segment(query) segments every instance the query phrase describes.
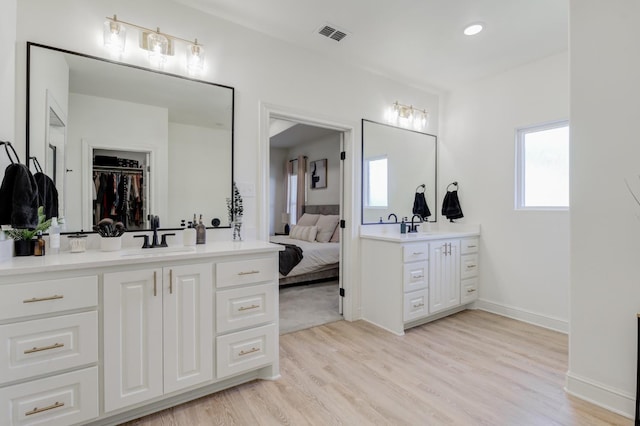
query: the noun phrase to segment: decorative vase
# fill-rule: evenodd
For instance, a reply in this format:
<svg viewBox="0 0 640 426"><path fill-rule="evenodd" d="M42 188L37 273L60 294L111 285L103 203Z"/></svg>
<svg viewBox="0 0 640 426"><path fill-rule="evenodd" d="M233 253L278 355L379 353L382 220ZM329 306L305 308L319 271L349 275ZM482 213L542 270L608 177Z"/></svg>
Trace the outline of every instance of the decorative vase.
<svg viewBox="0 0 640 426"><path fill-rule="evenodd" d="M33 255L34 251L34 240L15 240L14 243L15 256L29 256Z"/></svg>
<svg viewBox="0 0 640 426"><path fill-rule="evenodd" d="M237 216L234 222L232 222L233 232L233 240L236 241L242 241L241 232L242 220L242 216Z"/></svg>
<svg viewBox="0 0 640 426"><path fill-rule="evenodd" d="M121 249L122 243L122 237L101 237L100 241L100 245L101 251L117 251Z"/></svg>

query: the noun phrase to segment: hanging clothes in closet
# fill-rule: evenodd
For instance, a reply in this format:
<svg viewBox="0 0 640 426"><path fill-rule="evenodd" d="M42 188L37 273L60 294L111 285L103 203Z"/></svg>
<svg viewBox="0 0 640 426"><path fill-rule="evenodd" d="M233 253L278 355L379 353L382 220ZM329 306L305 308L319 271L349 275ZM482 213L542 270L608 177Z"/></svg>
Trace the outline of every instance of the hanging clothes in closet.
<svg viewBox="0 0 640 426"><path fill-rule="evenodd" d="M144 180L142 175L142 171L114 171L105 170L101 171L94 171L93 177L94 195L94 225L104 218L110 218L116 221L121 221L128 229L142 228L144 225L143 207L144 208L143 190Z"/></svg>

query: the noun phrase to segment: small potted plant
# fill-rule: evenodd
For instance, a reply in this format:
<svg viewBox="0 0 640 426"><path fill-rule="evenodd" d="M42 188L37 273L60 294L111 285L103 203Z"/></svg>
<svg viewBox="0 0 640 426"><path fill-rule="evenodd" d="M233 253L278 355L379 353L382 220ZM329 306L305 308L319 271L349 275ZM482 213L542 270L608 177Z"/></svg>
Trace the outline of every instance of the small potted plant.
<svg viewBox="0 0 640 426"><path fill-rule="evenodd" d="M7 235L14 240L14 248L16 256L28 256L33 254L33 248L34 238L38 232L44 232L51 226L51 219L46 219L43 206L39 206L38 209L38 222L36 228L31 229L13 228L7 231Z"/></svg>

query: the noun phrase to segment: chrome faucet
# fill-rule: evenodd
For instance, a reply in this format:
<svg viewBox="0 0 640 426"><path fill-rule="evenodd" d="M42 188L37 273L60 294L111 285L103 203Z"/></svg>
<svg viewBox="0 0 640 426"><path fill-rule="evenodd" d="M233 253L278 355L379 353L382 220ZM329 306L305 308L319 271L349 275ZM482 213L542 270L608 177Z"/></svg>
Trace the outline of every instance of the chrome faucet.
<svg viewBox="0 0 640 426"><path fill-rule="evenodd" d="M423 221L421 216L417 214L414 214L412 217L408 232L413 233L417 232L417 227L420 225L414 223L415 216L419 218L419 223L422 223Z"/></svg>
<svg viewBox="0 0 640 426"><path fill-rule="evenodd" d="M394 218L394 223L398 223L398 220L396 214L392 213L390 213L387 220L390 220L391 216L395 217Z"/></svg>

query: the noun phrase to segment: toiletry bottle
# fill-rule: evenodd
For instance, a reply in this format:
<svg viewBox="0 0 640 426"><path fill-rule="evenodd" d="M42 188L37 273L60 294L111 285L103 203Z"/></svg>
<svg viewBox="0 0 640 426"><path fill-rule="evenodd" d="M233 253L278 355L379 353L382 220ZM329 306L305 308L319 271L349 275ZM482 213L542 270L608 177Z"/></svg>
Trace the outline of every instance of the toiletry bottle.
<svg viewBox="0 0 640 426"><path fill-rule="evenodd" d="M183 229L183 245L186 246L192 246L196 245L196 230L194 226L193 222L189 221L188 226L187 228Z"/></svg>
<svg viewBox="0 0 640 426"><path fill-rule="evenodd" d="M60 243L60 227L57 220L57 217L53 217L52 220L51 225L48 231L49 235L49 241L50 253L56 254L59 253Z"/></svg>
<svg viewBox="0 0 640 426"><path fill-rule="evenodd" d="M201 213L199 222L196 228L196 244L205 244L206 242L206 228L202 220L202 215Z"/></svg>
<svg viewBox="0 0 640 426"><path fill-rule="evenodd" d="M400 225L400 233L402 234L406 234L407 230L406 221L404 216Z"/></svg>
<svg viewBox="0 0 640 426"><path fill-rule="evenodd" d="M38 230L37 239L34 245L34 256L44 256L45 254L45 243L43 239L42 238L42 232Z"/></svg>

